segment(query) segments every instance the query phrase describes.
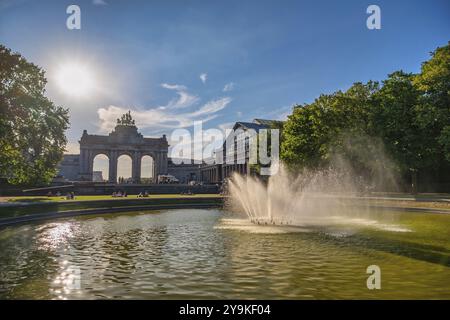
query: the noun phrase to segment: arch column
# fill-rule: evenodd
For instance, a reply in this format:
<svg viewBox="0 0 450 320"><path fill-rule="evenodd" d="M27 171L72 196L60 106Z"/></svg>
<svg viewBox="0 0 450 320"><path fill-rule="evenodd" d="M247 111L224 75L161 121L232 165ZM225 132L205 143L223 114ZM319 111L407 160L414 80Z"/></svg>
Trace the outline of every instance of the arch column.
<svg viewBox="0 0 450 320"><path fill-rule="evenodd" d="M158 175L162 174L161 171L161 156L160 152L156 152L154 158L154 176L156 180L158 177Z"/></svg>
<svg viewBox="0 0 450 320"><path fill-rule="evenodd" d="M161 156L160 160L161 166L161 174L168 174L168 165L167 152L161 152Z"/></svg>
<svg viewBox="0 0 450 320"><path fill-rule="evenodd" d="M135 151L132 158L132 177L133 183L140 183L141 173L141 161L142 157L140 152L139 151Z"/></svg>
<svg viewBox="0 0 450 320"><path fill-rule="evenodd" d="M93 162L95 157L94 154L94 150L88 149L86 153L87 162L86 163L86 173L87 171L89 181L92 181L93 177Z"/></svg>
<svg viewBox="0 0 450 320"><path fill-rule="evenodd" d="M108 179L110 183L117 183L117 159L118 161L117 151L113 150L114 151L110 151L108 155L109 161L109 177Z"/></svg>
<svg viewBox="0 0 450 320"><path fill-rule="evenodd" d="M80 178L86 180L92 180L92 168L93 166L91 162L93 162L92 154L92 150L89 148L80 148L80 165L79 170Z"/></svg>

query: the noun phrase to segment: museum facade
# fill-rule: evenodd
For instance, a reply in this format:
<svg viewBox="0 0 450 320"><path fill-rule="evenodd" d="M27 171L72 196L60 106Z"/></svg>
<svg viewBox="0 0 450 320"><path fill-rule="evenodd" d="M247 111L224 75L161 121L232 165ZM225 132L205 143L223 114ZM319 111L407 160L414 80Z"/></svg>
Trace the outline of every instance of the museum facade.
<svg viewBox="0 0 450 320"><path fill-rule="evenodd" d="M131 116L130 111L119 118L113 131L108 136L88 134L85 129L79 141L80 147L80 155L64 155L63 161L59 164L59 175L66 180L75 181L95 181L94 162L95 157L99 155L105 155L109 161L109 177L102 177L110 183L117 183L118 180L117 171L118 158L123 155L128 155L131 159L131 182L135 183L139 183L141 179L141 161L144 156L150 156L153 161L151 176L155 178L160 175L168 175L168 143L165 135L159 138L153 138L145 137L139 133L134 121Z"/></svg>
<svg viewBox="0 0 450 320"><path fill-rule="evenodd" d="M224 179L228 178L235 172L245 175L250 174L249 153L248 145L242 150L232 149L235 154L231 157L237 161L233 164L226 164L225 162L209 164L196 164L190 159L174 161L168 157L169 146L166 135L156 138L144 137L138 130L129 112L118 119L115 127L109 135L99 135L89 134L84 130L80 140L80 154L65 154L58 167L59 171L57 178L66 181L87 181L117 183L124 183L121 177L118 177L118 158L126 154L131 160L131 176L125 183L143 183L142 174L142 158L148 156L152 159L150 183L157 183L159 176L170 175L175 177L178 183L185 184L195 181L210 184L220 184ZM268 129L277 121L256 119L251 122L238 122L234 125L233 130L251 130L257 133L261 129ZM104 177L101 171L94 170L94 159L100 155L106 156L108 164L108 176ZM217 150L217 154L225 157L225 141L223 146ZM231 143L236 144L235 139Z"/></svg>

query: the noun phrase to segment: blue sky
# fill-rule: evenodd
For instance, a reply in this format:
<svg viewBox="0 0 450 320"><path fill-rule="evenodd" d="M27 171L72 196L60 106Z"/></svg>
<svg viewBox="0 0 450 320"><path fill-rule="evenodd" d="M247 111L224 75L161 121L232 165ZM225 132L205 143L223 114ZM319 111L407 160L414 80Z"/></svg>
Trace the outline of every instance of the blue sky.
<svg viewBox="0 0 450 320"><path fill-rule="evenodd" d="M224 128L237 121L250 121L254 118L284 119L291 110L292 104L310 102L320 94L348 88L355 81L382 80L389 73L399 69L411 72L419 72L421 62L428 59L430 51L450 41L450 2L445 0L415 1L241 1L116 1L110 0L98 1L0 1L0 43L22 54L28 59L47 70L49 97L56 103L70 108L71 126L67 134L69 139L68 152L78 152L78 141L84 128L90 133L107 134L120 112L131 109L144 135L153 136L170 133L174 128L190 126L193 120L206 120L204 128ZM74 98L63 93L55 82L55 74L60 66L74 60L87 66L95 77L95 89L87 96ZM370 30L366 28L366 9L372 3L381 7L382 30ZM66 25L66 7L75 3L81 7L81 30L67 30Z"/></svg>

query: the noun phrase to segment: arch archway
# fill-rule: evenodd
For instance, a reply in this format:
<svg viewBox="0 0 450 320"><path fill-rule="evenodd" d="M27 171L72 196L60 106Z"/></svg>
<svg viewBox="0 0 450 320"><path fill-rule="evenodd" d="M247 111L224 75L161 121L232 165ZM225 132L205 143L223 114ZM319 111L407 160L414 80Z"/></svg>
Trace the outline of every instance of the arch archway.
<svg viewBox="0 0 450 320"><path fill-rule="evenodd" d="M103 182L108 180L109 174L109 159L107 155L103 154L98 154L94 157L93 162L93 168L92 181L97 182Z"/></svg>
<svg viewBox="0 0 450 320"><path fill-rule="evenodd" d="M141 172L140 181L145 184L148 183L155 183L154 170L155 165L153 157L149 155L144 155L141 159Z"/></svg>
<svg viewBox="0 0 450 320"><path fill-rule="evenodd" d="M117 159L117 177L118 183L130 183L132 180L132 166L133 162L131 157L127 154L121 154Z"/></svg>

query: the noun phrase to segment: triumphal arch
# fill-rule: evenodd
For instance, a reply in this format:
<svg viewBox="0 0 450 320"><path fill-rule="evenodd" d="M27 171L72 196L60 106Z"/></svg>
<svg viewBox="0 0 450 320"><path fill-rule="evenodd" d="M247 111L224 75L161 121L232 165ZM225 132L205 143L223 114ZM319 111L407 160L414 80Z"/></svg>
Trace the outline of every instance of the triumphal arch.
<svg viewBox="0 0 450 320"><path fill-rule="evenodd" d="M92 181L94 159L97 155L102 154L107 156L109 160L109 182L113 183L117 183L117 164L118 158L122 155L128 155L132 160L132 180L137 183L140 181L141 173L141 161L143 156L150 156L153 160L153 177L155 178L162 174L167 174L168 160L167 156L168 152L168 144L165 134L160 138L148 138L139 133L129 111L118 120L114 130L108 136L88 134L85 129L80 140L80 179Z"/></svg>

